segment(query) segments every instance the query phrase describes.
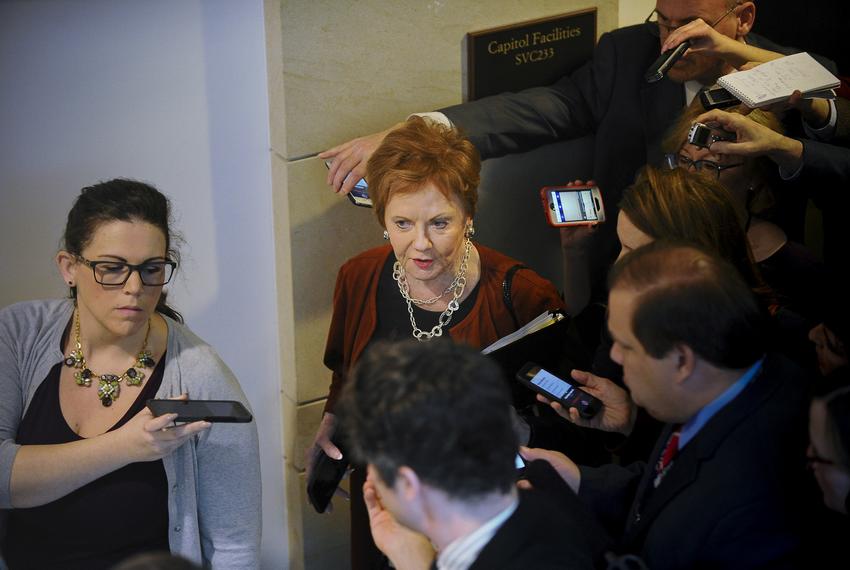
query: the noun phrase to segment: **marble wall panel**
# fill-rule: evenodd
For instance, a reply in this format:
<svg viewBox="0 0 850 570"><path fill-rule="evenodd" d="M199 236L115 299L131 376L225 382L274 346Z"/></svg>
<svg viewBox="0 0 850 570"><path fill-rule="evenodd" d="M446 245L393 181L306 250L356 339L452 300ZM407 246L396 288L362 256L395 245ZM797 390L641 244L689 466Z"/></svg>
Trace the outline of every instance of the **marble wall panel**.
<svg viewBox="0 0 850 570"><path fill-rule="evenodd" d="M330 380L330 371L321 364L331 315L333 291L338 270L345 260L364 250L381 243L382 228L378 224L372 210L355 206L345 197L336 195L325 187L326 166L318 159L313 158L286 163L289 216L288 233L292 250L293 315L295 322L294 353L297 381L295 393L297 402L302 403L326 396Z"/></svg>
<svg viewBox="0 0 850 570"><path fill-rule="evenodd" d="M302 473L297 479L302 490L301 502L304 540L303 545L303 569L308 570L341 569L350 567L349 544L349 501L336 496L332 501L333 508L332 512L320 514L307 502L305 477ZM348 492L349 488L349 482L346 478L339 486L343 491Z"/></svg>
<svg viewBox="0 0 850 570"><path fill-rule="evenodd" d="M296 430L294 443L291 458L291 465L300 471L305 469L305 452L312 443L314 437L322 417L325 400L323 399L307 404L299 405L295 411L296 415Z"/></svg>
<svg viewBox="0 0 850 570"><path fill-rule="evenodd" d="M286 129L272 137L275 150L289 159L305 156L351 138L385 128L412 112L429 110L461 101L462 40L467 32L598 6L598 31L610 30L616 25L618 1L540 0L490 0L486 2L435 0L424 2L413 0L394 1L372 0L349 2L334 0L281 0L280 16L283 65L283 100Z"/></svg>

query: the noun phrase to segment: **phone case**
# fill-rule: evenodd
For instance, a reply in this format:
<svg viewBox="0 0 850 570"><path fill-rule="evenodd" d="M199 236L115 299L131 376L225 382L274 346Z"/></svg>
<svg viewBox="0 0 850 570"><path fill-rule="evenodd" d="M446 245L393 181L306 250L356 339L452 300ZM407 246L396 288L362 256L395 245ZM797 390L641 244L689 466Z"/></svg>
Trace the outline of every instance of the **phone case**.
<svg viewBox="0 0 850 570"><path fill-rule="evenodd" d="M596 188L593 186L575 186L571 187L565 186L547 186L540 189L540 196L546 220L551 227L566 227L582 225L592 225L605 221L605 217L604 204L602 200L601 192L593 199L598 199L598 206L597 210L598 220L585 220L560 223L553 221L549 207L548 192L555 190L567 190L571 191Z"/></svg>
<svg viewBox="0 0 850 570"><path fill-rule="evenodd" d="M337 460L330 457L322 451L319 452L312 469L307 484L307 492L309 501L316 511L321 514L325 512L349 465L347 452L333 438L332 441L343 454L342 459Z"/></svg>
<svg viewBox="0 0 850 570"><path fill-rule="evenodd" d="M183 400L151 399L147 401L147 406L156 417L168 413L177 413L178 417L174 421L181 422L204 421L223 423L247 423L252 421L252 416L241 402L226 400ZM236 413L232 415L211 414L205 411L198 410L198 406L208 404L226 404L234 408Z"/></svg>

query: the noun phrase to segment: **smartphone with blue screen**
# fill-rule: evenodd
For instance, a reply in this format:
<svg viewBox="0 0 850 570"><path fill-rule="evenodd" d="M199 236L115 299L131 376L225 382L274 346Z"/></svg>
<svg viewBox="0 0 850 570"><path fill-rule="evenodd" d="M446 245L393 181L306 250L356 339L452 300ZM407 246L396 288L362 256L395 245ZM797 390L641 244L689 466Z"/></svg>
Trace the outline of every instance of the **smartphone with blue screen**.
<svg viewBox="0 0 850 570"><path fill-rule="evenodd" d="M598 399L579 388L570 381L561 378L530 361L520 369L516 376L521 383L550 400L559 402L565 409L576 408L581 417L588 419L596 415L602 407L602 402Z"/></svg>

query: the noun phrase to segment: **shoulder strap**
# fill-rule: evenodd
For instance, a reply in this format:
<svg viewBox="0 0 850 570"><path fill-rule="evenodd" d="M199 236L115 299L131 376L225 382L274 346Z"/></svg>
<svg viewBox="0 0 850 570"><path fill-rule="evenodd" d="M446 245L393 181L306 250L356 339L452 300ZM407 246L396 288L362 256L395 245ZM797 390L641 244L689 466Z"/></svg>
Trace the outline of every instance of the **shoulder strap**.
<svg viewBox="0 0 850 570"><path fill-rule="evenodd" d="M512 266L507 270L502 284L503 300L506 307L513 320L515 328L519 328L520 325L516 316L513 305L511 291L514 274L521 269L527 269L527 266L518 263Z"/></svg>

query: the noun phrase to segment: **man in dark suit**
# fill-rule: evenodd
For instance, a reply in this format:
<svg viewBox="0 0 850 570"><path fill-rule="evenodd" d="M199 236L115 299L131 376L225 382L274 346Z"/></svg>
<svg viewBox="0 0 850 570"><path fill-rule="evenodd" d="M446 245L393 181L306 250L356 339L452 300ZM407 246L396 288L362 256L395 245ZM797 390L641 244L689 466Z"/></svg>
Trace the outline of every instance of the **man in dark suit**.
<svg viewBox="0 0 850 570"><path fill-rule="evenodd" d="M611 357L624 367L624 379L634 403L657 419L667 423L648 462L625 466L579 467L562 455L541 450L523 451L526 459L547 459L617 540L622 551L640 555L651 569L714 567L721 568L792 567L800 547L801 500L805 497L806 378L794 365L780 356L765 354L769 322L746 284L728 264L694 248L656 242L633 251L616 264L610 279L608 326L614 340ZM586 388L606 403L596 425L614 431L628 431L629 404L615 386L594 382Z"/></svg>
<svg viewBox="0 0 850 570"><path fill-rule="evenodd" d="M713 84L718 77L733 70L725 60L705 53L690 53L681 59L660 82L648 83L644 77L671 31L697 19L714 25L719 35L772 51L788 51L750 32L754 23L756 10L753 2L736 0L658 0L650 23L621 28L600 36L593 59L570 75L549 86L532 88L518 93L506 93L443 109L428 116L463 129L484 159L527 150L552 142L595 134L593 177L602 192L608 220L616 220L617 206L622 190L633 182L636 171L647 163L660 165L663 157L659 141L682 110L702 87ZM327 180L334 190L347 193L365 173L367 161L384 137L396 125L387 130L346 142L320 154L320 158L332 160ZM607 223L599 226L589 239L591 280L598 294L605 271L617 254L616 223ZM797 226L789 232L798 239L802 231L802 213ZM803 212L803 206L797 204L788 208Z"/></svg>
<svg viewBox="0 0 850 570"><path fill-rule="evenodd" d="M436 559L441 567L457 569L593 568L592 544L599 544L598 538L588 534L589 525L581 517L581 509L561 510L538 492L516 491L518 442L512 418L510 393L497 366L475 350L446 340L376 345L361 359L338 404L341 425L352 453L369 466L364 492L373 536L377 545L399 569L428 568Z"/></svg>
<svg viewBox="0 0 850 570"><path fill-rule="evenodd" d="M683 107L703 85L712 85L719 76L733 70L723 59L698 53L685 55L670 71L664 80L647 84L643 75L659 54L661 45L672 30L698 18L716 24L715 29L722 35L774 51L781 51L779 47L749 33L756 18L754 2L734 0L657 0L652 23L626 27L602 35L592 60L573 73L550 86L528 89L518 93L507 93L442 109L444 117L465 131L484 158L524 151L546 143L596 133L594 177L604 192L611 193L607 203L615 207L620 190L630 183L637 169L647 163L658 163L662 157L659 146L661 137ZM327 181L337 191L348 192L365 173L365 163L390 129L344 143L319 155L333 160Z"/></svg>

